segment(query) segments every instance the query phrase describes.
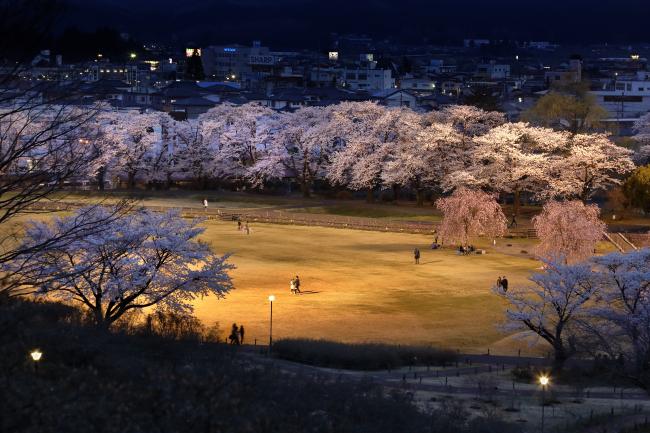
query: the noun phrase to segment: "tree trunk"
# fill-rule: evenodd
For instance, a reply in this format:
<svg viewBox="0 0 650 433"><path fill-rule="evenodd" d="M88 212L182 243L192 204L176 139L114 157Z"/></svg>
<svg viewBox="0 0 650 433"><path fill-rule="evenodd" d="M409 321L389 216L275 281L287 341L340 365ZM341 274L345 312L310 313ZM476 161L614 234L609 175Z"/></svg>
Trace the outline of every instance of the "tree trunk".
<svg viewBox="0 0 650 433"><path fill-rule="evenodd" d="M300 183L302 193L304 198L311 198L309 186L306 180L301 180Z"/></svg>
<svg viewBox="0 0 650 433"><path fill-rule="evenodd" d="M111 322L104 317L104 313L102 308L93 308L93 313L95 320L95 324L96 328L102 331L108 332L109 329L112 322Z"/></svg>
<svg viewBox="0 0 650 433"><path fill-rule="evenodd" d="M105 187L104 183L105 183L106 170L104 166L100 167L97 173L97 177L98 187L100 191L104 191Z"/></svg>
<svg viewBox="0 0 650 433"><path fill-rule="evenodd" d="M372 188L368 188L366 194L366 202L369 203L373 203L374 201L374 189Z"/></svg>
<svg viewBox="0 0 650 433"><path fill-rule="evenodd" d="M133 172L129 172L128 174L128 178L127 185L129 189L135 189L135 173Z"/></svg>
<svg viewBox="0 0 650 433"><path fill-rule="evenodd" d="M394 201L396 203L398 202L400 194L400 189L399 185L395 184L393 184L392 189L393 189Z"/></svg>
<svg viewBox="0 0 650 433"><path fill-rule="evenodd" d="M513 207L513 213L515 216L519 216L521 194L519 189L514 190Z"/></svg>
<svg viewBox="0 0 650 433"><path fill-rule="evenodd" d="M554 350L553 371L558 372L562 370L566 361L568 358L566 351L563 344L559 343L554 346Z"/></svg>
<svg viewBox="0 0 650 433"><path fill-rule="evenodd" d="M416 188L416 201L417 207L423 207L424 203L424 191L420 188Z"/></svg>

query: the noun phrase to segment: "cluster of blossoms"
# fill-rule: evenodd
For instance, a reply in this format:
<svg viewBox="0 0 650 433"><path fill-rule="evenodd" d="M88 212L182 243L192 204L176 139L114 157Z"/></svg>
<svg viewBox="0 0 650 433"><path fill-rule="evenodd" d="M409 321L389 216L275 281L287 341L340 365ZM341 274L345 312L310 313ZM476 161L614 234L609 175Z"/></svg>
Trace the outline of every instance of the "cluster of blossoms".
<svg viewBox="0 0 650 433"><path fill-rule="evenodd" d="M124 181L132 187L138 182L168 186L177 181L190 181L201 187L215 182L262 188L286 179L295 182L307 196L316 182L357 190L373 191L385 188L404 187L416 193L420 202L426 190L451 191L461 187L478 188L492 192L518 195L524 193L537 198L587 198L597 191L619 183L622 175L634 168L630 151L614 144L606 134L573 134L523 123L508 123L502 114L465 106L450 106L435 112L421 114L405 108L388 108L369 102L347 102L324 107L304 107L292 112L278 112L258 104L234 105L224 104L214 108L195 119L177 122L164 113L144 114L105 110L86 126L102 154L97 160L99 174Z"/></svg>

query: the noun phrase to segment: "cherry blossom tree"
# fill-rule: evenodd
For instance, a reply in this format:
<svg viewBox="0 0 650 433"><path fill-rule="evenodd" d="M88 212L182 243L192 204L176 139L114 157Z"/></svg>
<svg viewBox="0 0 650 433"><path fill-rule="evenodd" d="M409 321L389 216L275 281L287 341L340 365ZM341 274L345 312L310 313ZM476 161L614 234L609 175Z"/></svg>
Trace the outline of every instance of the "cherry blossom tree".
<svg viewBox="0 0 650 433"><path fill-rule="evenodd" d="M566 198L579 198L587 201L596 191L605 190L612 186L622 184L625 175L633 170L635 166L631 159L632 151L614 144L606 134L574 134L566 144L566 150L555 157L552 162L553 166L557 168L559 175L555 177L551 187L554 195Z"/></svg>
<svg viewBox="0 0 650 433"><path fill-rule="evenodd" d="M147 114L141 114L123 111L113 113L117 146L115 152L115 159L114 168L118 175L126 175L128 188L134 188L138 177L147 180L151 172L151 165L152 153L157 145L161 145L161 113Z"/></svg>
<svg viewBox="0 0 650 433"><path fill-rule="evenodd" d="M458 188L451 196L438 199L435 204L443 214L443 219L437 230L439 235L444 242L467 245L472 237L485 236L492 238L500 237L504 235L507 229L507 220L500 207L493 195L477 190L473 190L466 188Z"/></svg>
<svg viewBox="0 0 650 433"><path fill-rule="evenodd" d="M143 209L111 219L115 211L111 208L94 207L80 209L74 215L56 219L51 223L34 221L27 227L22 249L28 251L31 245L41 245L45 239L57 239L71 227L80 225L97 226L101 220L101 229L82 237L64 241L55 241L33 253L17 256L4 270L18 275L22 284L34 288L37 296L47 296L69 302L81 303L90 310L98 326L107 328L129 310L154 307L187 314L192 312L192 300L210 294L221 298L233 288L227 272L234 267L227 263L228 256L219 256L212 252L209 246L195 239L205 230L198 227L199 220L185 221L177 211L158 213Z"/></svg>
<svg viewBox="0 0 650 433"><path fill-rule="evenodd" d="M198 119L191 119L175 123L174 131L177 147L174 152L178 160L179 168L185 177L193 180L196 185L200 188L206 188L210 179L214 177L223 176L224 173L220 172L215 168L218 164L217 155L218 149L213 137L214 133L214 129L212 123L200 118Z"/></svg>
<svg viewBox="0 0 650 433"><path fill-rule="evenodd" d="M518 213L521 192L526 192L538 197L543 197L547 195L552 178L550 157L555 154L558 148L570 138L570 133L560 132L545 128L533 127L524 123L508 123L496 127L485 134L474 139L475 145L464 168L460 168L445 178L447 189L461 185L466 185L513 195L514 199L515 214Z"/></svg>
<svg viewBox="0 0 650 433"><path fill-rule="evenodd" d="M333 133L334 126L330 121L331 107L303 107L293 113L284 114L276 119L275 132L267 150L258 161L251 171L251 175L257 185L265 180L292 178L298 182L304 196L309 198L312 185L316 179L324 178L331 156L340 145L340 141Z"/></svg>
<svg viewBox="0 0 650 433"><path fill-rule="evenodd" d="M533 218L533 224L540 242L537 248L537 252L540 256L564 261L570 263L582 261L592 256L597 242L601 240L606 229L605 223L599 219L600 209L595 205L586 205L582 202L577 200L564 202L552 201L545 204L541 213Z"/></svg>
<svg viewBox="0 0 650 433"><path fill-rule="evenodd" d="M643 145L650 145L650 113L648 113L636 120L633 127L633 132L635 133L634 138L636 141Z"/></svg>
<svg viewBox="0 0 650 433"><path fill-rule="evenodd" d="M407 109L402 109L397 113L398 119L395 126L395 135L392 141L386 144L387 155L382 174L382 179L385 184L409 187L416 192L416 201L418 206L422 206L424 201L424 188L431 183L435 176L436 167L434 159L435 149L439 144L436 139L432 139L433 134L424 134L420 116L411 110Z"/></svg>
<svg viewBox="0 0 650 433"><path fill-rule="evenodd" d="M201 121L208 124L211 131L211 144L215 149L216 172L220 176L241 183L248 181L249 171L266 151L271 141L276 113L269 108L256 103L251 103L242 105L222 104L200 116Z"/></svg>
<svg viewBox="0 0 650 433"><path fill-rule="evenodd" d="M444 137L444 142L437 146L434 158L437 172L436 182L441 184L444 190L452 190L461 186L473 187L477 186L468 170L476 165L477 161L474 154L477 144L475 140L505 123L505 117L501 113L485 111L473 106L452 105L446 107L439 111L435 111L423 116L423 123L428 126L424 132L431 135L430 140L435 142L440 137Z"/></svg>
<svg viewBox="0 0 650 433"><path fill-rule="evenodd" d="M367 202L372 202L374 198L374 190L378 189L382 184L381 176L387 154L387 143L392 142L396 134L395 126L398 120L398 110L388 110L384 107L372 102L344 102L333 107L331 121L336 127L336 135L343 145L332 155L327 174L328 180L336 185L344 185L353 190L367 190Z"/></svg>
<svg viewBox="0 0 650 433"><path fill-rule="evenodd" d="M465 144L474 137L485 135L493 129L507 122L503 113L491 111L486 111L473 106L461 105L450 105L445 107L441 110L432 112L425 116L427 122L432 123L439 123L451 125L459 134L461 138L461 142Z"/></svg>
<svg viewBox="0 0 650 433"><path fill-rule="evenodd" d="M186 178L187 174L187 170L182 164L181 156L182 146L177 131L179 122L169 116L160 116L161 138L160 142L154 144L147 158L149 166L148 171L148 181L155 186L165 189L169 189L175 181L181 177Z"/></svg>
<svg viewBox="0 0 650 433"><path fill-rule="evenodd" d="M119 171L118 167L119 163L117 153L121 146L123 135L119 125L121 118L119 111L105 104L98 112L94 118L91 127L95 128L94 138L91 142L96 145L99 151L95 176L100 190L104 189L106 181L113 181L110 176L117 176Z"/></svg>
<svg viewBox="0 0 650 433"><path fill-rule="evenodd" d="M634 157L635 162L639 165L645 165L650 163L650 112L635 121L633 128L635 134L633 138L640 146Z"/></svg>
<svg viewBox="0 0 650 433"><path fill-rule="evenodd" d="M650 388L649 372L650 366L650 249L646 248L641 250L624 253L613 253L593 259L600 297L598 302L591 310L592 316L597 319L590 328L596 335L601 348L613 357L625 354L627 365L626 372L645 389Z"/></svg>
<svg viewBox="0 0 650 433"><path fill-rule="evenodd" d="M638 166L642 166L650 164L650 145L644 145L637 150L633 156L634 163Z"/></svg>
<svg viewBox="0 0 650 433"><path fill-rule="evenodd" d="M580 320L589 317L589 302L597 292L599 286L594 282L591 266L587 264L568 265L562 260L546 260L543 272L533 274L529 279L535 285L528 288L516 288L505 292L501 289L495 288L496 293L510 302L506 313L507 321L505 329L511 331L524 331L537 336L549 344L554 350L554 365L556 369L561 369L564 363L574 350L572 341L576 338L579 329L578 324Z"/></svg>

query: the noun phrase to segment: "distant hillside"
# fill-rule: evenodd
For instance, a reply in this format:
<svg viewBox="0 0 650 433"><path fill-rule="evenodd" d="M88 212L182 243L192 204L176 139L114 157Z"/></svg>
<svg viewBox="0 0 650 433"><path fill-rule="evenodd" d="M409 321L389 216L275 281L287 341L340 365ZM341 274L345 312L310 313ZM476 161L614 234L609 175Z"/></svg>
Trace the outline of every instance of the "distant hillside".
<svg viewBox="0 0 650 433"><path fill-rule="evenodd" d="M72 24L87 28L103 25L111 25L144 39L160 39L182 43L192 40L198 43L213 42L248 42L253 39L260 39L270 44L285 46L315 46L325 43L330 32L350 32L370 34L380 39L389 38L407 42L460 40L465 37L494 37L510 39L547 39L570 42L632 42L650 39L647 29L650 13L646 0L549 0L543 3L521 0L340 0L186 0L182 1L160 0L69 0L71 6L64 25Z"/></svg>

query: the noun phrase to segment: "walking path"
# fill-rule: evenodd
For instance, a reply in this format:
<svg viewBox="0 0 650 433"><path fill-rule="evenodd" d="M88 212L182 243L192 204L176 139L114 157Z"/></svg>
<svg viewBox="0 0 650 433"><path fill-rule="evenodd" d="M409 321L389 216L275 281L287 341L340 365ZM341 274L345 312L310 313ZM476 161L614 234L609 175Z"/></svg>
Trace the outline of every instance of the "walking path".
<svg viewBox="0 0 650 433"><path fill-rule="evenodd" d="M478 374L504 371L506 366L512 367L525 365L538 366L549 366L551 361L545 358L483 355L459 355L459 362L453 367L436 369L425 367L403 368L392 370L368 371L346 370L320 367L274 358L269 358L259 353L264 350L263 346L243 346L242 354L253 357L259 362L273 365L285 371L296 374L309 374L328 377L334 381L345 378L353 380L365 379L387 387L405 389L412 391L427 391L432 392L476 395L482 393L488 393L493 396L513 397L528 397L539 396L540 390L534 385L512 383L512 387L499 388L495 386L488 389L477 386L460 385L449 383L448 378L473 376ZM648 394L637 389L611 391L600 388L582 389L580 394L583 398L602 399L650 401ZM557 398L576 398L578 392L559 385L553 389L553 395ZM576 363L589 363L591 360L572 360ZM478 365L460 366L464 362Z"/></svg>

